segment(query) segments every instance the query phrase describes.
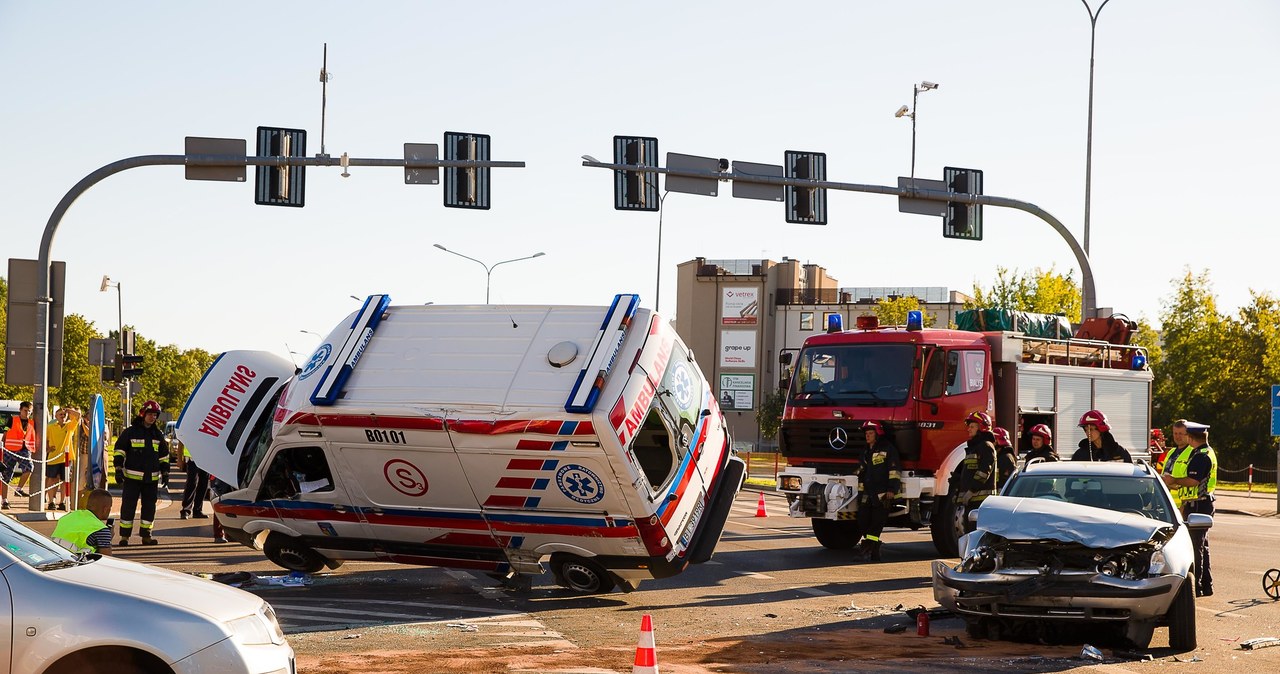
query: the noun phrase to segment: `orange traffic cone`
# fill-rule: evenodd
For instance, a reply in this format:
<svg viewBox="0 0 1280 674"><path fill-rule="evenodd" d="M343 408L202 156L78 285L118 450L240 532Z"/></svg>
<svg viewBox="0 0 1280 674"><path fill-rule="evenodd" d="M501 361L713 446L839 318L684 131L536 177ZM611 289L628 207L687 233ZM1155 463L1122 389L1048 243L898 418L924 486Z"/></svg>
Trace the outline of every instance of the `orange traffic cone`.
<svg viewBox="0 0 1280 674"><path fill-rule="evenodd" d="M755 516L759 518L768 517L765 509L765 498L763 492L760 492L758 501L757 510Z"/></svg>
<svg viewBox="0 0 1280 674"><path fill-rule="evenodd" d="M650 614L645 614L642 618L641 629L636 650L633 669L633 674L659 674L656 658L656 651L651 618Z"/></svg>

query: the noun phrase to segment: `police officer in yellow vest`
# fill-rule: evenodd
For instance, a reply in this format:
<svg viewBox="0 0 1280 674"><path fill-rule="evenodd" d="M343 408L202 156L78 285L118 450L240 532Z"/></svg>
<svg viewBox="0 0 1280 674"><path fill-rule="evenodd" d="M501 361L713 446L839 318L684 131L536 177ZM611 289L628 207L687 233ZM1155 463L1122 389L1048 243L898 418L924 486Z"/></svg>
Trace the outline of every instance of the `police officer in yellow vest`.
<svg viewBox="0 0 1280 674"><path fill-rule="evenodd" d="M1175 425L1175 429L1180 425L1186 429L1188 446L1166 462L1172 462L1172 469L1161 477L1174 493L1184 518L1193 513L1213 515L1218 466L1216 454L1208 443L1208 425L1180 419ZM1196 568L1197 596L1211 596L1213 592L1209 546L1206 532L1193 535L1193 544L1197 552Z"/></svg>
<svg viewBox="0 0 1280 674"><path fill-rule="evenodd" d="M101 489L92 490L87 499L87 508L69 512L59 519L52 535L52 540L75 553L97 553L107 555L112 555L112 538L111 527L106 523L113 506L113 498L108 491Z"/></svg>
<svg viewBox="0 0 1280 674"><path fill-rule="evenodd" d="M1185 418L1173 421L1171 434L1174 446L1167 451L1161 466L1162 479L1169 488L1176 507L1181 510L1180 493L1178 487L1172 483L1172 473L1177 457L1188 447L1189 441L1187 434Z"/></svg>

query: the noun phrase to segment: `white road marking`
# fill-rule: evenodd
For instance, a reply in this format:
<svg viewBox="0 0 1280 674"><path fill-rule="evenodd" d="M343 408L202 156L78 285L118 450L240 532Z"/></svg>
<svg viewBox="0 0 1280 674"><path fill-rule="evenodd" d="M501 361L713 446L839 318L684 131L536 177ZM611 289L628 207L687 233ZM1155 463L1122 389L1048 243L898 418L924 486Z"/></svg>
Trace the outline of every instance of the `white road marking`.
<svg viewBox="0 0 1280 674"><path fill-rule="evenodd" d="M745 576L760 579L766 579L770 580L774 579L774 577L759 573L755 572L745 571L735 571L737 574Z"/></svg>
<svg viewBox="0 0 1280 674"><path fill-rule="evenodd" d="M1228 617L1242 619L1249 617L1241 614L1223 611L1202 606L1196 606L1197 610L1213 615L1216 617Z"/></svg>
<svg viewBox="0 0 1280 674"><path fill-rule="evenodd" d="M324 601L335 603L349 603L365 605L372 603L383 605L403 606L419 608L436 609L462 612L487 614L493 616L514 616L527 614L498 609L450 605L422 602L375 599L350 599L332 598ZM273 606L277 605L272 601Z"/></svg>
<svg viewBox="0 0 1280 674"><path fill-rule="evenodd" d="M834 596L834 593L814 588L800 586L802 587L792 587L792 589L802 593L814 596Z"/></svg>

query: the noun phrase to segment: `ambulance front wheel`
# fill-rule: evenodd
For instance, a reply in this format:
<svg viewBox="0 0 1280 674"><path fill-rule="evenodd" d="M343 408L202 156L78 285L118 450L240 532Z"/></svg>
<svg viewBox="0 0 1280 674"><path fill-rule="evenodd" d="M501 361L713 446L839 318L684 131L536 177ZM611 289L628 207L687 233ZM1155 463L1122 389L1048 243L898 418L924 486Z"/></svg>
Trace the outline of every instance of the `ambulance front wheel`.
<svg viewBox="0 0 1280 674"><path fill-rule="evenodd" d="M316 573L326 567L328 560L314 550L302 543L299 539L276 532L272 532L267 538L263 546L264 553L269 560L281 567L293 571L308 573Z"/></svg>
<svg viewBox="0 0 1280 674"><path fill-rule="evenodd" d="M551 559L551 567L556 580L559 585L584 594L601 594L610 592L617 585L614 577L600 565L588 559L567 553L554 553Z"/></svg>

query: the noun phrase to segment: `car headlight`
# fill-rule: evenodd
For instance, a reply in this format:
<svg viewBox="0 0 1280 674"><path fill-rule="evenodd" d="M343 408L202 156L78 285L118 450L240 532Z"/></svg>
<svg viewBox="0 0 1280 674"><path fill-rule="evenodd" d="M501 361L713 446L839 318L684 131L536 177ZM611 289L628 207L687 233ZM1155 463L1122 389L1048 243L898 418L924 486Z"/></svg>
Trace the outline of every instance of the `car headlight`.
<svg viewBox="0 0 1280 674"><path fill-rule="evenodd" d="M227 622L228 629L232 632L233 638L243 645L265 645L269 644L280 645L285 644L285 637L276 618L274 611L265 601L257 613Z"/></svg>
<svg viewBox="0 0 1280 674"><path fill-rule="evenodd" d="M1157 550L1152 554L1149 566L1149 573L1152 575L1160 575L1166 572L1167 562L1162 550Z"/></svg>

